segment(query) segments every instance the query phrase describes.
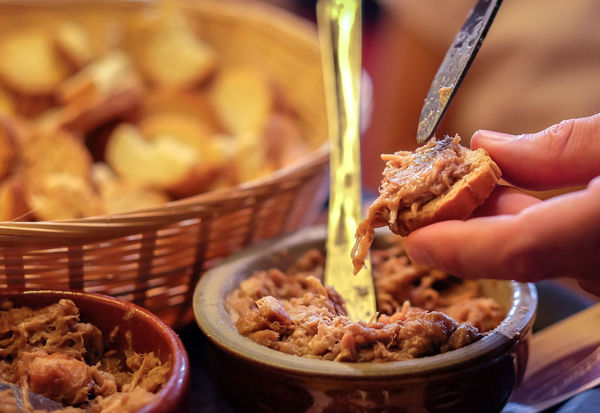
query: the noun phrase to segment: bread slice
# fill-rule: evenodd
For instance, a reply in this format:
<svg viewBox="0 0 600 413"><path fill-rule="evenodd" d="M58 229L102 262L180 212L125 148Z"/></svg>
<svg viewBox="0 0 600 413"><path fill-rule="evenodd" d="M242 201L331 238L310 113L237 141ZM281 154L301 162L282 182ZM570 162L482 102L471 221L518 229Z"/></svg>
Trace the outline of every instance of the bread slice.
<svg viewBox="0 0 600 413"><path fill-rule="evenodd" d="M31 181L27 182L26 197L32 215L36 220L45 221L50 221L80 218L99 215L103 213L102 205L99 196L94 190L89 179L64 173L54 173L40 177L35 186L31 186Z"/></svg>
<svg viewBox="0 0 600 413"><path fill-rule="evenodd" d="M223 68L218 74L213 85L211 97L217 114L221 122L228 132L236 136L247 134L251 134L259 138L263 135L274 105L274 95L265 75L253 67L240 65Z"/></svg>
<svg viewBox="0 0 600 413"><path fill-rule="evenodd" d="M151 140L145 139L135 126L128 124L121 124L110 137L107 144L105 155L106 162L113 168L119 177L138 186L163 189L177 197L183 197L198 193L208 186L214 177L211 171L201 163L195 149L168 135L161 135Z"/></svg>
<svg viewBox="0 0 600 413"><path fill-rule="evenodd" d="M460 145L460 139L458 135L453 138L449 137L439 140L433 139L412 153L402 151L392 155L383 155L382 159L387 161L379 196L369 208L367 216L360 224L356 236L356 243L352 254L356 272L361 269L374 235L374 228L387 225L394 233L404 236L419 228L439 221L455 219L466 219L472 214L476 207L482 204L492 192L501 175L501 170L482 147L474 151Z"/></svg>
<svg viewBox="0 0 600 413"><path fill-rule="evenodd" d="M92 170L92 180L98 190L105 213L114 214L139 210L166 204L170 199L164 191L158 189L141 187L125 181L118 177L107 164L99 162L93 165Z"/></svg>
<svg viewBox="0 0 600 413"><path fill-rule="evenodd" d="M77 133L84 134L98 126L111 120L124 117L136 110L140 105L144 91L141 79L135 70L132 63L127 55L120 51L114 51L94 61L83 69L60 84L56 92L57 99L64 105L47 112L38 118L38 125L45 130L60 128L65 128Z"/></svg>
<svg viewBox="0 0 600 413"><path fill-rule="evenodd" d="M134 47L132 51L136 58L136 62L145 77L152 83L162 88L183 90L188 89L204 81L217 67L217 54L213 48L198 38L192 31L183 15L172 10L162 12L161 16L154 21L140 21L131 29L134 33Z"/></svg>
<svg viewBox="0 0 600 413"><path fill-rule="evenodd" d="M6 178L0 182L0 221L18 221L30 219L30 206L26 199L24 183L22 177L18 174Z"/></svg>
<svg viewBox="0 0 600 413"><path fill-rule="evenodd" d="M16 31L4 37L0 43L0 76L5 84L14 91L24 95L34 96L51 94L56 86L69 75L69 69L67 65L59 55L53 44L51 36L44 30L31 29L27 30Z"/></svg>
<svg viewBox="0 0 600 413"><path fill-rule="evenodd" d="M53 40L59 54L71 65L74 70L80 70L94 59L95 55L91 38L88 32L80 25L70 21L61 21L55 28L53 34Z"/></svg>

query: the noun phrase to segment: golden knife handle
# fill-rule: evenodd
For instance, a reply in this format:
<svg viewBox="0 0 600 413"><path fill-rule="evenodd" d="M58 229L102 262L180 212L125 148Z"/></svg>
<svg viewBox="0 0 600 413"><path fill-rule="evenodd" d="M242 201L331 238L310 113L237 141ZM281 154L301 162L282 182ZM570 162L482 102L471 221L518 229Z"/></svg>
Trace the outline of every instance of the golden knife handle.
<svg viewBox="0 0 600 413"><path fill-rule="evenodd" d="M335 287L345 300L349 316L354 319L369 319L375 312L375 297L369 262L366 262L367 267L354 276L350 255L361 214L362 197L361 190L359 115L361 60L362 55L361 46L361 2L357 0L324 0L317 3L318 26L321 45L331 149L330 168L331 181L325 283Z"/></svg>

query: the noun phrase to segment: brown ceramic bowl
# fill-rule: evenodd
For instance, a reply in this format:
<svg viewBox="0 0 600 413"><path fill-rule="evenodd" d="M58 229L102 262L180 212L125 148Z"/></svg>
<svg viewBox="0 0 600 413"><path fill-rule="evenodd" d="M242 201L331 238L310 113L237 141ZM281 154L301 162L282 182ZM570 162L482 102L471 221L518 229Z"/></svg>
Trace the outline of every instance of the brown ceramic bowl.
<svg viewBox="0 0 600 413"><path fill-rule="evenodd" d="M125 336L125 331L131 331L132 341L132 349L137 352L144 353L153 352L163 362L170 360L172 365L171 372L167 382L160 391L156 399L138 412L141 413L165 413L185 411L189 384L189 362L186 350L175 332L154 315L148 311L134 304L115 298L99 294L83 292L37 291L17 292L0 291L0 303L10 299L17 307L24 306L37 308L53 304L64 298L72 300L79 308L81 321L94 324L102 331L105 339L115 327L119 327L115 342L117 350L127 348L127 342Z"/></svg>
<svg viewBox="0 0 600 413"><path fill-rule="evenodd" d="M405 413L442 412L478 413L499 412L522 377L527 358L527 340L530 335L537 304L537 294L534 285L507 281L485 280L481 282L485 294L494 298L507 310L507 317L498 327L480 341L447 353L413 360L381 363L345 363L305 358L287 354L262 346L245 337L239 335L224 305L224 298L255 270L277 267L284 270L303 252L311 248L324 248L326 229L318 227L306 229L291 236L272 240L237 254L204 275L196 287L193 303L197 322L211 342L209 348L213 369L227 398L235 409L242 411L294 412L401 412ZM383 237L377 236L375 247L382 247Z"/></svg>

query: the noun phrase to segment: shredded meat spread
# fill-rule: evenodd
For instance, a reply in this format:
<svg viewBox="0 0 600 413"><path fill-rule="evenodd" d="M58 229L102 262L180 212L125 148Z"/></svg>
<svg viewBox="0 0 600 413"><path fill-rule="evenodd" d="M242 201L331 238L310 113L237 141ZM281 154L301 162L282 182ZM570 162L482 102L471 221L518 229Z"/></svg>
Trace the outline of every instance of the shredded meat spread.
<svg viewBox="0 0 600 413"><path fill-rule="evenodd" d="M346 316L343 299L331 288L322 285L324 258L321 252L314 250L307 252L285 273L277 269L257 272L242 282L238 288L228 296L226 303L240 333L263 345L287 353L305 357L350 362L378 362L409 359L437 354L461 347L478 340L488 331L496 327L506 315L492 298L482 298L478 282L470 280L461 280L439 271L411 263L399 242L386 250L372 251L373 272L375 279L379 316L367 321L354 322Z"/></svg>
<svg viewBox="0 0 600 413"><path fill-rule="evenodd" d="M374 228L389 225L393 231L399 212L406 209L416 212L433 199L447 192L457 181L468 173L470 169L470 164L466 162L464 157L466 150L460 143L460 138L447 136L440 140L432 139L426 144L418 148L414 152L400 151L392 155L382 155L382 159L386 162L381 185L379 189L380 196L370 205L367 216L360 224L357 230L355 247L352 253L355 273L363 267L365 258L374 237Z"/></svg>
<svg viewBox="0 0 600 413"><path fill-rule="evenodd" d="M73 301L62 298L58 303L39 309L24 307L16 308L9 302L3 303L0 312L0 381L16 384L22 389L25 396L31 391L69 407L68 412L134 412L151 401L166 381L170 370L170 362L163 363L152 353L140 354L127 349L123 351L110 350L110 343L105 343L101 331L93 324L79 322L79 310ZM0 405L7 406L14 404L15 393L5 390L0 393ZM27 401L28 397L22 397L25 402L19 412L38 412ZM131 334L127 331L126 335L131 343Z"/></svg>

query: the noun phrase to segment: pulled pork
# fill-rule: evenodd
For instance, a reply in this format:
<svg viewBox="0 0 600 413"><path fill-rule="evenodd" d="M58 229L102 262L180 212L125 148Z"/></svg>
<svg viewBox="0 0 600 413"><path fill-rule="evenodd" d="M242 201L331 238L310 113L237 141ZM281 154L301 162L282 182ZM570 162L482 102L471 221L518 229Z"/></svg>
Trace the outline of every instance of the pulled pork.
<svg viewBox="0 0 600 413"><path fill-rule="evenodd" d="M375 279L379 316L367 321L353 321L346 316L343 299L333 289L322 285L324 258L320 251L312 250L306 253L285 273L277 269L255 272L227 297L226 304L240 334L268 347L287 353L305 357L348 362L377 362L403 360L433 355L459 348L478 340L501 322L505 315L494 299L482 297L477 281L458 279L435 269L414 265L405 254L399 239L391 248L372 252L373 272Z"/></svg>
<svg viewBox="0 0 600 413"><path fill-rule="evenodd" d="M141 354L128 350L121 352L106 350L102 333L95 325L79 322L79 310L73 301L62 298L58 303L39 309L24 307L16 308L9 302L3 303L0 313L0 380L18 385L24 392L31 391L68 407L68 411L97 413L110 411L133 412L150 402L166 381L170 370L170 363L162 363L153 353ZM10 406L17 395L7 389L0 394L0 405ZM34 412L34 408L26 403L19 412ZM131 343L130 331L125 334Z"/></svg>

